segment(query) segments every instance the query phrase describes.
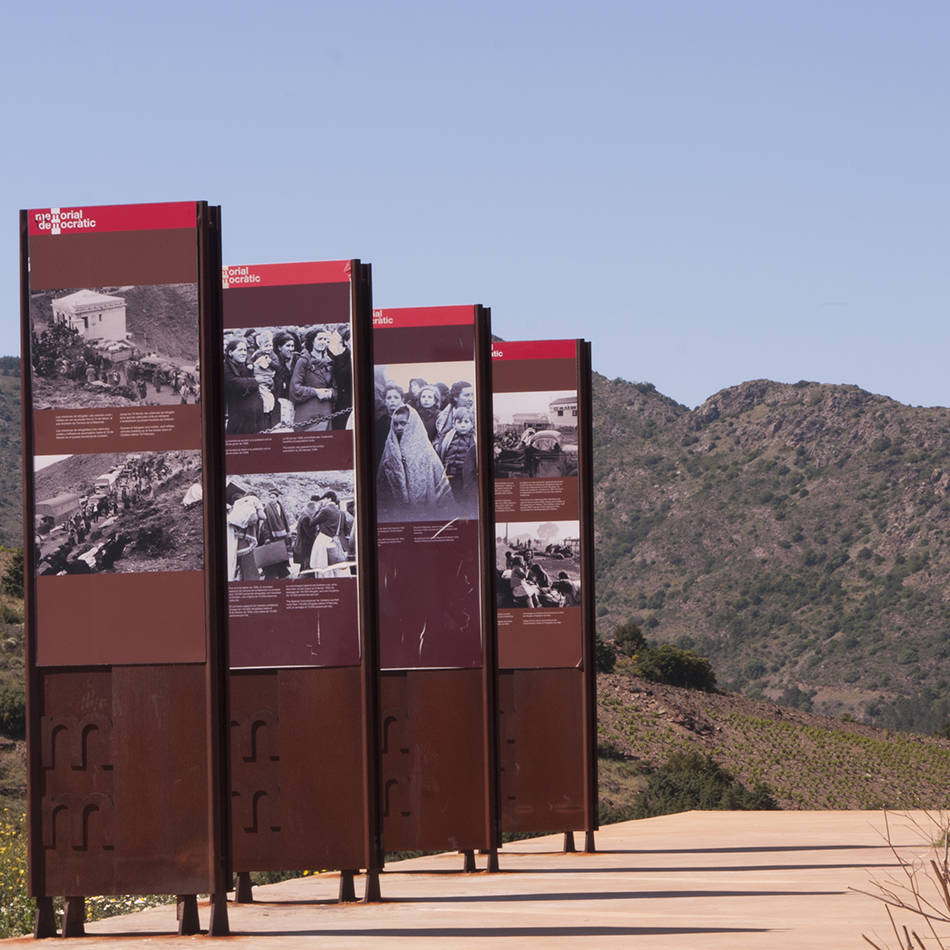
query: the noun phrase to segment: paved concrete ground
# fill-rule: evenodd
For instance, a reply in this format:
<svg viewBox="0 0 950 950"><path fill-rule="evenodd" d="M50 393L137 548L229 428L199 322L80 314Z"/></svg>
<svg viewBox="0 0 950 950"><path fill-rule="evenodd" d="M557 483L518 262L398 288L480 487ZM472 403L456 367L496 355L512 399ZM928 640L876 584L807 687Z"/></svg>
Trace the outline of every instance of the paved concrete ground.
<svg viewBox="0 0 950 950"><path fill-rule="evenodd" d="M868 888L871 875L882 879L898 867L883 837L886 823L882 812L696 812L607 826L597 833L597 854L559 854L560 835L510 844L500 853L501 874L460 874L461 858L453 853L391 864L381 879L383 904L336 904L340 876L330 873L255 889L254 905L229 905L232 938L177 937L174 906L88 924L80 946L98 948L212 946L231 941L248 947L341 950L404 948L626 948L728 950L805 950L866 947L862 932L883 945L896 945L882 904L849 888ZM909 819L919 815L889 815L891 841L903 850L921 846L923 836ZM202 925L207 926L209 910L206 903L199 907Z"/></svg>

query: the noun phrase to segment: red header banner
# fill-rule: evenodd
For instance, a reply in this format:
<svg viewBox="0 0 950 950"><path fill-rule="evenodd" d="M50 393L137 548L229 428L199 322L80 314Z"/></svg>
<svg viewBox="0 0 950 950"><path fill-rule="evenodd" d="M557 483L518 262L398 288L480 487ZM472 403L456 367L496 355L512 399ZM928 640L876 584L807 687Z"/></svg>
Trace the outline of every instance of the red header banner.
<svg viewBox="0 0 950 950"><path fill-rule="evenodd" d="M96 232L111 232L195 228L197 211L196 202L176 202L170 203L37 209L28 211L29 231L30 236L45 235L63 235Z"/></svg>
<svg viewBox="0 0 950 950"><path fill-rule="evenodd" d="M325 283L348 283L350 279L351 262L346 260L323 262L303 262L234 266L222 267L222 280L224 289L235 287L250 287L283 286Z"/></svg>
<svg viewBox="0 0 950 950"><path fill-rule="evenodd" d="M500 341L492 344L492 360L556 359L576 359L576 340L551 340L549 341L524 341L512 342Z"/></svg>
<svg viewBox="0 0 950 950"><path fill-rule="evenodd" d="M461 325L475 325L475 308L471 306L448 306L438 307L379 309L373 311L373 329Z"/></svg>

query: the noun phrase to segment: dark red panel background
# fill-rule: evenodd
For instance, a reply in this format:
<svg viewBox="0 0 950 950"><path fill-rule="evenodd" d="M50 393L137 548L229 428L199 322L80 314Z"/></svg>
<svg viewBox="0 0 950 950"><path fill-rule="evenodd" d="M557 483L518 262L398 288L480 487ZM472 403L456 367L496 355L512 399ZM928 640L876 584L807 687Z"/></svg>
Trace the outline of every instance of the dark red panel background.
<svg viewBox="0 0 950 950"><path fill-rule="evenodd" d="M356 578L340 578L324 582L276 581L241 584L243 594L260 595L260 602L278 605L275 613L230 616L229 623L230 663L231 668L360 665L360 642ZM339 600L338 604L323 611L306 609L288 609L285 599L288 590L303 584L311 587L317 583L322 590L332 590ZM267 596L276 591L277 597Z"/></svg>
<svg viewBox="0 0 950 950"><path fill-rule="evenodd" d="M374 332L374 360L377 365L392 363L439 362L468 361L474 359L474 340L471 326L433 326L429 327L388 328L378 329Z"/></svg>
<svg viewBox="0 0 950 950"><path fill-rule="evenodd" d="M515 392L576 390L578 382L576 361L564 359L549 360L545 359L505 359L492 361L492 388L494 392Z"/></svg>
<svg viewBox="0 0 950 950"><path fill-rule="evenodd" d="M194 228L149 231L93 232L35 236L30 238L30 288L36 290L82 287L191 283L197 280L198 263Z"/></svg>
<svg viewBox="0 0 950 950"><path fill-rule="evenodd" d="M52 455L158 451L197 447L200 443L200 405L170 405L149 407L144 412L161 412L163 417L172 416L173 428L169 431L158 431L150 436L122 435L123 420L135 421L139 426L143 426L143 407L134 407L63 410L49 409L33 412L35 455ZM57 434L57 421L81 419L94 413L99 417L109 415L111 422L97 422L97 429L110 428L110 435L79 438L65 438Z"/></svg>
<svg viewBox="0 0 950 950"><path fill-rule="evenodd" d="M478 524L473 521L457 521L454 526L459 538L453 543L414 543L411 539L415 524L404 525L410 540L400 544L380 543L378 550L379 584L384 593L380 598L381 641L380 646L381 668L385 670L416 668L474 668L482 665L482 649L479 604L480 567L478 556ZM433 534L439 526L432 525Z"/></svg>
<svg viewBox="0 0 950 950"><path fill-rule="evenodd" d="M274 472L303 472L344 470L351 469L354 463L352 435L348 430L320 432L300 432L292 434L268 433L227 437L227 474L250 474Z"/></svg>
<svg viewBox="0 0 950 950"><path fill-rule="evenodd" d="M313 324L350 322L350 282L327 283L283 285L279 286L237 286L228 288L224 293L224 321L226 329L287 325L306 326Z"/></svg>
<svg viewBox="0 0 950 950"><path fill-rule="evenodd" d="M206 654L204 619L204 579L201 571L45 576L36 578L37 600L36 621L43 633L37 643L36 665L48 666L144 663L204 662Z"/></svg>

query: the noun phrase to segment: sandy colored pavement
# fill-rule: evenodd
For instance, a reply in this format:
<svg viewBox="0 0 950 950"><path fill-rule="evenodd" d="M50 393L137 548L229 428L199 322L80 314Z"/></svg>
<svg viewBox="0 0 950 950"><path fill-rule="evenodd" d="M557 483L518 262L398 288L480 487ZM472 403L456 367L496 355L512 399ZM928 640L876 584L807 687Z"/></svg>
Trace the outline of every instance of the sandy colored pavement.
<svg viewBox="0 0 950 950"><path fill-rule="evenodd" d="M229 905L231 938L177 937L174 905L88 924L78 945L97 948L207 946L234 943L249 947L336 950L407 948L608 948L782 950L867 947L862 932L883 944L896 945L882 904L848 888L867 888L871 874L882 879L897 868L883 836L885 821L883 812L696 812L606 826L597 835L597 854L559 854L560 835L509 844L500 853L501 874L460 874L461 857L453 853L391 864L381 878L382 904L336 904L340 876L328 874L256 888L254 905ZM920 849L922 834L906 814L889 815L891 839L901 850ZM203 928L208 924L207 903L198 905ZM32 938L17 938L7 943L30 943Z"/></svg>

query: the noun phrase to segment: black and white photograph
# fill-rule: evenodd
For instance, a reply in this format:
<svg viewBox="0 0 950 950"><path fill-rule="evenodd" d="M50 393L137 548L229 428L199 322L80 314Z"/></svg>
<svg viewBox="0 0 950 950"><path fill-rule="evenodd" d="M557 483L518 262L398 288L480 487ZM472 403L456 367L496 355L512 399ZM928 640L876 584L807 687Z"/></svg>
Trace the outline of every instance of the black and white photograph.
<svg viewBox="0 0 950 950"><path fill-rule="evenodd" d="M464 361L381 365L375 367L377 490L379 521L386 522L444 521L456 518L476 518L478 513L477 460L475 415L474 362Z"/></svg>
<svg viewBox="0 0 950 950"><path fill-rule="evenodd" d="M176 451L35 457L35 559L37 575L152 572L199 570L203 569L203 544L201 454L197 449Z"/></svg>
<svg viewBox="0 0 950 950"><path fill-rule="evenodd" d="M546 522L533 523L516 522L496 524L496 567L497 605L499 609L570 607L580 606L581 585L580 576L580 525L578 521Z"/></svg>
<svg viewBox="0 0 950 950"><path fill-rule="evenodd" d="M351 427L352 405L352 360L349 323L325 323L301 326L253 327L226 330L224 334L224 382L228 436L270 432L346 430Z"/></svg>
<svg viewBox="0 0 950 950"><path fill-rule="evenodd" d="M31 293L31 353L34 409L63 409L196 404L200 397L198 357L199 336L197 283L85 288L40 291Z"/></svg>
<svg viewBox="0 0 950 950"><path fill-rule="evenodd" d="M578 470L577 391L549 391L545 392L506 392L493 394L494 468L496 478L566 477L576 475Z"/></svg>
<svg viewBox="0 0 950 950"><path fill-rule="evenodd" d="M356 534L354 480L353 471L324 471L312 473L271 473L228 477L226 491L227 513L228 581L267 581L350 577L356 575Z"/></svg>

